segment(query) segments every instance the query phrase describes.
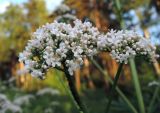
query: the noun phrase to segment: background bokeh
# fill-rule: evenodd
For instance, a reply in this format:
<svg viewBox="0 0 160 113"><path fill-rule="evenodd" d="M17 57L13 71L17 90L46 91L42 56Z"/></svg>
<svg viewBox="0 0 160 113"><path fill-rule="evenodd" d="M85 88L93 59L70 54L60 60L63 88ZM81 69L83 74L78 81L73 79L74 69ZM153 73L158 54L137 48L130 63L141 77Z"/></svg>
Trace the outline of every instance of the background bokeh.
<svg viewBox="0 0 160 113"><path fill-rule="evenodd" d="M63 73L54 69L50 69L47 74L47 78L45 80L41 80L31 77L30 74L25 74L22 72L24 65L18 61L18 56L19 52L22 52L27 42L31 37L31 33L35 31L39 27L48 22L52 22L56 20L60 22L72 23L75 18L79 18L83 21L90 21L102 32L106 32L110 29L133 29L147 38L150 38L152 43L157 46L157 53L160 54L160 0L120 0L118 7L115 2L118 0L0 0L0 113L10 113L15 112L32 113L79 113L71 100L66 89L68 88L66 79ZM74 77L76 87L91 113L103 113L107 103L107 99L109 92L111 86L106 77L87 59L86 59L83 67L75 72ZM146 62L142 59L135 59L137 69L146 109L150 102L154 94L154 90L158 87L160 87L159 76L160 78L160 58L153 64ZM132 79L129 65L125 65L119 83L119 87L135 106L138 110L138 106L136 102L136 96L132 82ZM94 58L108 74L113 79L119 65L106 53L102 53ZM111 109L112 113L119 113L119 111L126 113L131 111L118 94L115 94ZM158 96L156 97L156 101L152 109L152 113L160 113L160 90L158 90ZM3 105L9 106L4 109Z"/></svg>

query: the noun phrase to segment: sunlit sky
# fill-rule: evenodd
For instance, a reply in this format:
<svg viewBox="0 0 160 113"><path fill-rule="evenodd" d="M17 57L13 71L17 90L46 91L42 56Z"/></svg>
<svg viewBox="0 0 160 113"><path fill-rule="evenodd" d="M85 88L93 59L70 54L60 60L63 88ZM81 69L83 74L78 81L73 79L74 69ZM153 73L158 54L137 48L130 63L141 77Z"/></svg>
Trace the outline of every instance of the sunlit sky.
<svg viewBox="0 0 160 113"><path fill-rule="evenodd" d="M8 7L11 3L14 4L21 4L26 2L29 0L0 0L0 13L1 13L5 12L7 5ZM49 11L53 11L59 4L60 6L60 3L64 0L43 0L46 1L46 6Z"/></svg>

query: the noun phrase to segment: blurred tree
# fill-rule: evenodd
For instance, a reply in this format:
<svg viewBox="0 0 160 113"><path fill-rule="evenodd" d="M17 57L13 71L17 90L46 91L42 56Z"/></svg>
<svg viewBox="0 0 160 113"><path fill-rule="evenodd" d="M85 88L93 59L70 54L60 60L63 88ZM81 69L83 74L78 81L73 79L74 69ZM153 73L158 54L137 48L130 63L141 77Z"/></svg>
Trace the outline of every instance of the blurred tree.
<svg viewBox="0 0 160 113"><path fill-rule="evenodd" d="M160 0L151 0L151 5L155 6L156 9L159 14L160 12Z"/></svg>
<svg viewBox="0 0 160 113"><path fill-rule="evenodd" d="M47 11L45 7L45 2L41 0L42 1L32 0L28 0L30 1L23 5L25 6L11 5L7 8L6 12L0 15L0 52L1 56L0 57L0 61L6 61L10 60L11 56L10 58L11 51L10 53L11 50L15 50L17 56L19 52L23 50L27 40L31 37L30 34L33 30L46 22L48 17Z"/></svg>
<svg viewBox="0 0 160 113"><path fill-rule="evenodd" d="M92 20L100 30L105 31L107 31L109 27L110 28L114 28L118 29L120 25L120 24L117 19L118 19L118 15L116 11L117 10L115 6L115 2L118 2L115 0L81 0L77 1L73 0L65 0L64 3L65 3L73 9L75 9L77 13L78 18L82 19L86 19L88 18ZM149 5L147 4L151 1L149 0L121 0L121 9L123 12L123 13L131 9L134 9L140 7L138 6Z"/></svg>
<svg viewBox="0 0 160 113"><path fill-rule="evenodd" d="M93 21L93 23L95 23L98 28L103 31L107 31L108 24L108 20L106 16L107 15L110 13L108 13L109 9L108 12L106 9L106 15L102 14L104 13L102 12L105 5L108 5L106 4L105 4L103 0L99 1L95 0L81 0L77 1L73 0L65 0L64 2L68 5L73 9L75 9L78 19L79 18L83 20L87 20L87 18Z"/></svg>
<svg viewBox="0 0 160 113"><path fill-rule="evenodd" d="M0 52L1 56L0 57L0 61L10 61L8 60L12 59L11 54L12 53L11 50L15 50L16 54L17 53L21 50L20 49L22 50L22 44L23 46L25 42L24 41L28 39L26 34L29 29L28 28L27 24L25 20L25 16L21 7L16 5L10 5L5 13L0 15L0 47Z"/></svg>
<svg viewBox="0 0 160 113"><path fill-rule="evenodd" d="M45 6L45 1L43 0L29 0L25 5L26 11L27 9L27 15L26 13L27 17L27 20L30 25L32 29L33 30L37 29L39 26L45 24L48 20L48 14L47 10Z"/></svg>
<svg viewBox="0 0 160 113"><path fill-rule="evenodd" d="M47 22L48 16L47 11L44 0L39 0L41 1L35 0L30 0L26 3L21 5L12 5L8 6L6 12L5 12L2 14L0 14L0 57L0 61L1 65L0 66L1 76L11 76L13 73L12 71L14 70L16 63L18 63L18 55L24 48L28 40L31 36L30 33L32 32L41 25ZM9 75L4 75L8 73L5 72L11 72ZM5 69L2 67L6 67Z"/></svg>

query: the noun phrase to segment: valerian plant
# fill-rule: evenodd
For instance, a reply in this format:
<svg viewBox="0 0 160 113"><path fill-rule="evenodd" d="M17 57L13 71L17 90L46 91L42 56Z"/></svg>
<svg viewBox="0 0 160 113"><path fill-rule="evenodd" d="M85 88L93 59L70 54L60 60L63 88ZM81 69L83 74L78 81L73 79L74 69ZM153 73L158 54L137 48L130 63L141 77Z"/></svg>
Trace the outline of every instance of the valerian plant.
<svg viewBox="0 0 160 113"><path fill-rule="evenodd" d="M123 30L117 31L111 30L105 34L99 32L97 28L93 26L90 22L83 22L77 19L72 23L74 24L59 23L55 21L53 23L49 23L37 29L32 35L32 39L28 41L28 43L23 52L19 56L20 61L24 62L26 71L31 73L32 76L37 77L43 79L45 78L45 74L49 68L55 68L64 72L68 81L70 89L75 101L79 108L80 112L86 113L88 112L85 105L82 102L75 87L73 79L71 75L73 75L75 70L79 68L83 65L83 59L87 57L91 57L98 54L102 51L109 52L113 59L120 63L120 66L116 75L113 85L112 89L114 91L124 63L128 63L128 59L136 57L143 56L149 61L153 61L159 56L155 53L156 47L150 43L149 39L145 38L134 31ZM110 98L107 109L109 109L112 98Z"/></svg>
<svg viewBox="0 0 160 113"><path fill-rule="evenodd" d="M49 68L53 67L61 70L62 69L64 68L64 64L68 69L67 71L68 71L70 75L73 75L73 71L80 67L83 63L83 58L87 56L92 56L96 54L97 52L97 40L100 33L99 32L96 27L92 27L92 24L89 22L82 23L80 20L76 20L75 22L74 20L74 27L69 24L61 23L57 23L56 21L50 24L47 24L38 29L37 30L37 31L33 33L32 37L33 37L28 43L23 53L20 53L20 61L23 61L27 70L31 73L31 75L42 78L44 78L45 73Z"/></svg>

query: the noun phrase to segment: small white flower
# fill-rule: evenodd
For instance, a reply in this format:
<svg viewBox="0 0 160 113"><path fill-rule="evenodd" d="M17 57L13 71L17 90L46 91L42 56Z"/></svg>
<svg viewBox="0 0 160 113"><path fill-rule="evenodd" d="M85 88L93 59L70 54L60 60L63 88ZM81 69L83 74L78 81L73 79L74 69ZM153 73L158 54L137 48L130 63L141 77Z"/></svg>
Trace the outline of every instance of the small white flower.
<svg viewBox="0 0 160 113"><path fill-rule="evenodd" d="M156 81L153 81L148 84L149 87L154 86L158 86L159 88L160 84L160 83Z"/></svg>
<svg viewBox="0 0 160 113"><path fill-rule="evenodd" d="M51 88L46 88L39 90L37 93L37 95L41 96L47 94L55 95L59 95L61 93L59 91Z"/></svg>
<svg viewBox="0 0 160 113"><path fill-rule="evenodd" d="M24 104L29 104L31 102L29 101L35 98L33 95L24 95L26 96L16 97L18 98L14 99L13 103L16 105L19 105L20 106Z"/></svg>
<svg viewBox="0 0 160 113"><path fill-rule="evenodd" d="M22 110L19 106L15 105L9 100L8 99L5 95L1 94L0 95L0 106L1 110L0 108L0 113L7 113L5 112L9 110L13 113L22 113Z"/></svg>
<svg viewBox="0 0 160 113"><path fill-rule="evenodd" d="M41 77L44 73L43 74L41 70L33 70L31 73L32 76L35 77Z"/></svg>

